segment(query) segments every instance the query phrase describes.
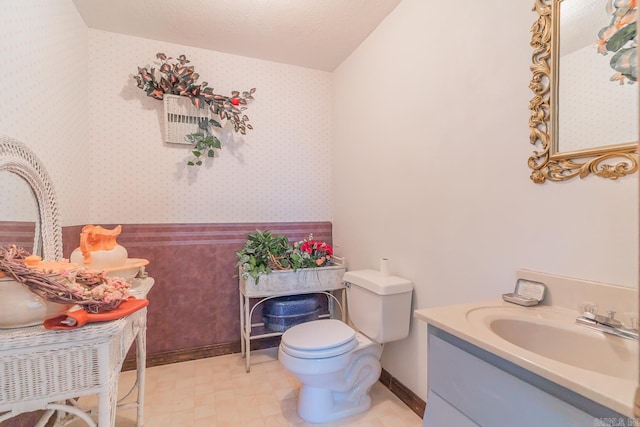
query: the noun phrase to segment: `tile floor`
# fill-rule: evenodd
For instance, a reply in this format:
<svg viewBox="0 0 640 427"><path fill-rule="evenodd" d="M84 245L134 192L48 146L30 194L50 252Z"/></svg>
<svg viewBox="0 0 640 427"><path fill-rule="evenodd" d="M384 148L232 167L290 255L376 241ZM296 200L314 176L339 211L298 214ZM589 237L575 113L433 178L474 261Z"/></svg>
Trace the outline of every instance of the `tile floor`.
<svg viewBox="0 0 640 427"><path fill-rule="evenodd" d="M422 420L378 381L371 390L372 407L365 413L326 424L308 424L298 417L296 411L296 397L299 383L291 374L282 368L277 360L277 348L251 352L251 373L245 373L244 361L239 354L228 355L150 368L146 369L145 418L145 427L246 427L311 426L336 427L340 426L367 427L420 427ZM136 414L134 409L117 411L116 427L134 427ZM128 391L135 380L135 370L121 373L119 388L120 397ZM85 427L84 422L76 421L70 427ZM85 404L91 404L90 399L85 399Z"/></svg>

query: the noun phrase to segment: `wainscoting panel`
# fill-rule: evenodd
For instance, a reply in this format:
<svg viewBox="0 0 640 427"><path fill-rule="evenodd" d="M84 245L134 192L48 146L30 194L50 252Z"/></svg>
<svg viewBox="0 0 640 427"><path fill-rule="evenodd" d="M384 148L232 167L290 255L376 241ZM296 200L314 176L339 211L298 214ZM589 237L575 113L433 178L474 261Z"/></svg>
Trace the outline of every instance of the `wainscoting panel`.
<svg viewBox="0 0 640 427"><path fill-rule="evenodd" d="M31 253L33 251L33 247L35 232L35 222L9 221L0 221L0 246L15 245L23 248Z"/></svg>
<svg viewBox="0 0 640 427"><path fill-rule="evenodd" d="M307 238L311 232L314 238L332 243L332 224L328 222L295 223L180 224L124 224L117 242L127 249L130 258L147 258L150 262L146 270L156 283L149 294L147 349L149 356L193 349L208 348L215 345L239 341L240 334L238 276L235 252L243 247L248 233L252 233L257 229L287 236L293 242ZM64 256L68 258L73 250L79 246L79 237L82 226L63 227ZM99 224L109 229L118 224Z"/></svg>

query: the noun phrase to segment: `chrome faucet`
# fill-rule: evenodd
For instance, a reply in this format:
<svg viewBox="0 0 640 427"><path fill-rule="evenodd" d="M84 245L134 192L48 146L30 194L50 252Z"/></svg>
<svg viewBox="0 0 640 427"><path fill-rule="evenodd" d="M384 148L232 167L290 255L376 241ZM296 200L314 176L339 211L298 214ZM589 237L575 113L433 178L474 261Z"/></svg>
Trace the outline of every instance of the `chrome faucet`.
<svg viewBox="0 0 640 427"><path fill-rule="evenodd" d="M636 328L630 328L625 326L618 320L614 318L615 312L613 311L608 311L606 316L597 314L591 311L586 311L576 319L576 323L602 332L628 339L639 340L638 329Z"/></svg>

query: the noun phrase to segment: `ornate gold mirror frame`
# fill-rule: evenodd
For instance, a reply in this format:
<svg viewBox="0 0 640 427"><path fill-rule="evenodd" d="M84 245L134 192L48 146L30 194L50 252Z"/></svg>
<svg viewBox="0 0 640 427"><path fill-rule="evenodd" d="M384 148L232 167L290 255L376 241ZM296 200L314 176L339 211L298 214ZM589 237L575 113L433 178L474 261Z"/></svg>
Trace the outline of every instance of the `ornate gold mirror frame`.
<svg viewBox="0 0 640 427"><path fill-rule="evenodd" d="M535 183L542 183L546 180L557 181L564 181L577 176L583 178L590 174L613 180L638 171L638 143L633 143L604 146L568 152L559 152L557 140L558 120L558 92L559 14L559 5L562 0L535 0L534 10L538 13L538 18L531 27L532 36L531 45L533 49L531 70L532 78L529 88L535 93L529 104L530 112L529 126L530 130L530 143L536 148L533 154L528 160L528 164L532 171L530 178Z"/></svg>

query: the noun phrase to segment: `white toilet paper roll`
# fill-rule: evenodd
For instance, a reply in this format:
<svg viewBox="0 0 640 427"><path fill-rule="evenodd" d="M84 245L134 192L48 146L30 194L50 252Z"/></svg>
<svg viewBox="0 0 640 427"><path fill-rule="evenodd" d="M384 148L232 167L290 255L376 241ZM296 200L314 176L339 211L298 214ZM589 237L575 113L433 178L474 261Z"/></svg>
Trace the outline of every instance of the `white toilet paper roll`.
<svg viewBox="0 0 640 427"><path fill-rule="evenodd" d="M389 276L389 259L387 258L381 258L380 261L380 265L379 270L382 276Z"/></svg>

